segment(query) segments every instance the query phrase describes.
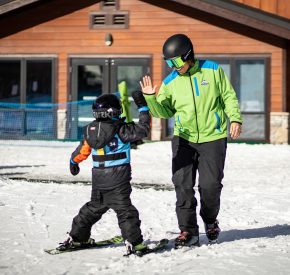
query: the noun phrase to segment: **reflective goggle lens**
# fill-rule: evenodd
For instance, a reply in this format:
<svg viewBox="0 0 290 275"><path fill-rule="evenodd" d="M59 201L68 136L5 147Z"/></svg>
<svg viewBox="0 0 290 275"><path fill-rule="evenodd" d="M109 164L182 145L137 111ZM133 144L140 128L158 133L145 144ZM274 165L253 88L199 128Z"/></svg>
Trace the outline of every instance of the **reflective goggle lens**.
<svg viewBox="0 0 290 275"><path fill-rule="evenodd" d="M168 65L168 66L172 68L173 67L179 68L183 66L185 63L182 59L181 57L176 57L172 59L167 59L166 61Z"/></svg>

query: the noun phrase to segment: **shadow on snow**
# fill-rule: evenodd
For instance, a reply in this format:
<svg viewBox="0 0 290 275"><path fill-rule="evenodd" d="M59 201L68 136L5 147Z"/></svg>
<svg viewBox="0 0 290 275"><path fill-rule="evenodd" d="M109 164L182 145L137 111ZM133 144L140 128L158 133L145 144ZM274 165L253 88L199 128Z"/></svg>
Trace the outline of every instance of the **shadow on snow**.
<svg viewBox="0 0 290 275"><path fill-rule="evenodd" d="M274 238L278 236L281 236L290 235L290 225L286 224L282 224L284 225L277 225L266 227L261 228L245 229L244 230L240 229L236 229L225 231L221 231L219 239L219 243L229 242L246 239L261 238Z"/></svg>

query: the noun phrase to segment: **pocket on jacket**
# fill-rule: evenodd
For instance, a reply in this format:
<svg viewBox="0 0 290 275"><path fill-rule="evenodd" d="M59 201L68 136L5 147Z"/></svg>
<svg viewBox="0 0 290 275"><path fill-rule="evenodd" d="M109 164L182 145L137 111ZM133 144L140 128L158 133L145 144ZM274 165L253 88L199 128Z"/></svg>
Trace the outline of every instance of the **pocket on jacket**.
<svg viewBox="0 0 290 275"><path fill-rule="evenodd" d="M216 121L216 126L215 127L217 131L218 129L218 132L221 132L221 118L219 114L217 113L219 112L214 112L215 117Z"/></svg>

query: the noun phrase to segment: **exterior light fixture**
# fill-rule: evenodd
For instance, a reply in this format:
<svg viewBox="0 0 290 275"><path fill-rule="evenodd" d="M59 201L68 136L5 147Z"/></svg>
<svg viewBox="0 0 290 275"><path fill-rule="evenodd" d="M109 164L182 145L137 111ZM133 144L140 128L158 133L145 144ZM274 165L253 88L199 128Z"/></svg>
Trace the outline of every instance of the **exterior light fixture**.
<svg viewBox="0 0 290 275"><path fill-rule="evenodd" d="M111 33L107 33L105 36L105 45L107 46L111 46L113 42L113 37Z"/></svg>

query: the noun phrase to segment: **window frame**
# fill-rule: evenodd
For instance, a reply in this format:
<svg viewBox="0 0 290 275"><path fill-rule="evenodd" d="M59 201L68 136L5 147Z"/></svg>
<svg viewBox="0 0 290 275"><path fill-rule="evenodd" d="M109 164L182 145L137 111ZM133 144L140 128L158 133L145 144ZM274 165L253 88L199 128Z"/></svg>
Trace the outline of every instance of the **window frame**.
<svg viewBox="0 0 290 275"><path fill-rule="evenodd" d="M4 108L0 108L0 111L5 112L18 112L22 113L22 128L20 132L15 134L13 132L9 133L0 133L1 138L18 139L19 137L24 138L28 138L49 139L56 138L57 134L57 124L56 120L57 116L57 108L52 106L56 103L56 89L57 57L53 56L37 56L39 55L12 56L8 56L0 56L0 61L20 61L20 103L20 108L14 108L8 109ZM27 104L26 100L27 96L27 87L26 83L27 79L27 61L50 61L51 63L51 99L52 109L44 109L40 112L48 112L52 113L53 124L53 130L52 134L45 134L45 132L38 134L27 134L26 125L26 117L28 112L39 112L40 110L36 108L31 108L27 109L25 106L21 106Z"/></svg>

